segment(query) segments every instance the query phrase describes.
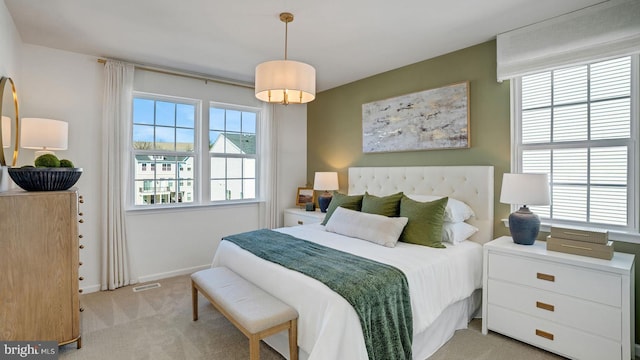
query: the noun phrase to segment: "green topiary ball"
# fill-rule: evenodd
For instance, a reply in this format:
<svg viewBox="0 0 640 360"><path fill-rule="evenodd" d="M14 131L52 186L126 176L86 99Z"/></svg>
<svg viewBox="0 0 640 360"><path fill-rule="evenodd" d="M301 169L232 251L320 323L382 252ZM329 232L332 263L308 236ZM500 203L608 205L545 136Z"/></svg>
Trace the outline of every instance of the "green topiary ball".
<svg viewBox="0 0 640 360"><path fill-rule="evenodd" d="M34 163L36 167L60 167L60 161L55 155L51 154L45 154L40 156L36 159Z"/></svg>
<svg viewBox="0 0 640 360"><path fill-rule="evenodd" d="M60 162L60 167L74 168L74 165L71 160L65 159L61 159Z"/></svg>

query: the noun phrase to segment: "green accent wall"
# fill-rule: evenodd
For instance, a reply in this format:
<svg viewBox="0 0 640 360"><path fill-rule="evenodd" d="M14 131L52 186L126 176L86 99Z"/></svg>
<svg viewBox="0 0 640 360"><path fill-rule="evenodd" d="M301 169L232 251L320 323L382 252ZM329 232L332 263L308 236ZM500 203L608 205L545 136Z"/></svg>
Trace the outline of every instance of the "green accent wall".
<svg viewBox="0 0 640 360"><path fill-rule="evenodd" d="M307 105L307 148L307 181L312 184L315 171L338 171L340 187L345 192L347 185L347 168L354 166L494 165L495 169L495 186L494 193L500 195L501 174L510 170L510 89L509 82L498 83L496 79L496 44L494 40L458 51L380 74L319 93L316 99ZM362 150L362 104L457 83L469 80L470 130L470 149L456 149L364 154ZM495 196L496 222L495 235L508 235L508 230L499 224L499 219L509 215L509 206L498 202L500 196Z"/></svg>
<svg viewBox="0 0 640 360"><path fill-rule="evenodd" d="M494 188L495 218L494 237L510 234L500 220L509 216L510 207L499 202L502 174L510 171L510 86L508 81L501 83L496 82L496 42L492 40L438 57L383 73L319 93L316 99L307 105L307 182L312 185L315 171L338 171L341 190L347 192L347 168L354 166L405 166L446 165L493 165L495 169L495 184ZM441 150L366 154L362 153L362 104L461 82L469 80L470 106L470 148ZM640 244L616 243L615 247L617 251L632 253L640 258ZM640 343L640 307L636 301L636 343ZM640 269L636 268L636 299L640 298ZM547 235L542 233L540 239Z"/></svg>

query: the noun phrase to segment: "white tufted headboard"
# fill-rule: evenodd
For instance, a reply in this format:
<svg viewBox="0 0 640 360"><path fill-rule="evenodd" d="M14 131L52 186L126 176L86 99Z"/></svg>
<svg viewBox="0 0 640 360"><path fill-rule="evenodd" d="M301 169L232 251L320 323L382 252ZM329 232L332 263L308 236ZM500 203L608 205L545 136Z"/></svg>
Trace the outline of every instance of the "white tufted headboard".
<svg viewBox="0 0 640 360"><path fill-rule="evenodd" d="M369 193L378 196L384 196L402 191L406 194L435 195L448 196L464 202L474 210L476 216L466 221L479 229L478 233L471 237L474 242L483 243L493 240L494 212L494 166L416 166L414 167L355 167L349 168L348 176L349 184L348 191L350 195Z"/></svg>

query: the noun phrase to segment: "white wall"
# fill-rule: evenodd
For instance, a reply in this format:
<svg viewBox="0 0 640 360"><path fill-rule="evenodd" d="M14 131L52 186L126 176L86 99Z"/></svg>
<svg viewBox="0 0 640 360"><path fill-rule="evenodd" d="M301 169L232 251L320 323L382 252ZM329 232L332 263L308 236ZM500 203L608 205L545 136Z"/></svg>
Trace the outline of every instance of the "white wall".
<svg viewBox="0 0 640 360"><path fill-rule="evenodd" d="M0 77L11 77L15 82L19 82L18 66L20 58L20 48L22 43L12 18L7 9L4 1L0 1Z"/></svg>
<svg viewBox="0 0 640 360"><path fill-rule="evenodd" d="M260 210L258 204L237 204L206 207L194 209L160 210L136 210L128 212L127 221L132 254L135 260L135 266L141 281L148 281L163 277L187 273L209 266L216 248L223 236L235 233L257 229L260 225ZM298 136L306 133L306 106L277 106L274 117L279 124L279 150L280 154L278 184L280 195L279 206L282 225L282 209L295 205L295 190L306 177L306 136ZM231 86L176 76L165 75L147 71L136 71L134 90L165 95L178 96L201 100L203 108L207 108L210 101L257 107L263 106L255 97L252 89Z"/></svg>
<svg viewBox="0 0 640 360"><path fill-rule="evenodd" d="M99 64L96 57L25 44L17 52L20 58L19 79L21 117L49 117L69 122L69 150L56 152L60 157L69 159L85 170L77 185L86 202L81 207L85 221L80 227L85 249L80 252L80 259L84 263L79 272L85 279L80 285L86 292L97 291L99 287L101 246L100 225L102 207L100 203L101 175L101 115L102 109L103 65ZM131 211L127 213L129 239L133 269L139 278L144 281L185 273L209 265L221 235L256 229L259 225L259 210L257 204L242 205L207 207L166 211ZM294 205L296 187L304 185L306 177L306 106L277 107L276 113L280 124L279 203L281 209ZM233 103L235 90L217 91L217 101ZM33 151L21 149L18 166L33 163ZM186 78L170 77L170 83L177 88L185 87ZM141 91L150 81L149 77L136 80Z"/></svg>

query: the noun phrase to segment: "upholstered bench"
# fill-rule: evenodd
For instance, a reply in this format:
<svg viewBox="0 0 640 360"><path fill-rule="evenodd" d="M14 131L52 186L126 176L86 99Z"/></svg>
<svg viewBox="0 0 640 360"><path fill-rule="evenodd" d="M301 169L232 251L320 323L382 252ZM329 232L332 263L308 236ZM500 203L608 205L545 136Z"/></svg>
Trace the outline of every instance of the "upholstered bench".
<svg viewBox="0 0 640 360"><path fill-rule="evenodd" d="M192 295L193 317L194 322L198 319L198 291L204 295L212 304L219 311L245 335L249 338L250 346L250 360L259 360L259 348L260 340L288 328L289 338L290 360L298 360L297 333L297 321L298 315L296 310L262 290L225 267L217 267L199 271L191 275L192 283Z"/></svg>

